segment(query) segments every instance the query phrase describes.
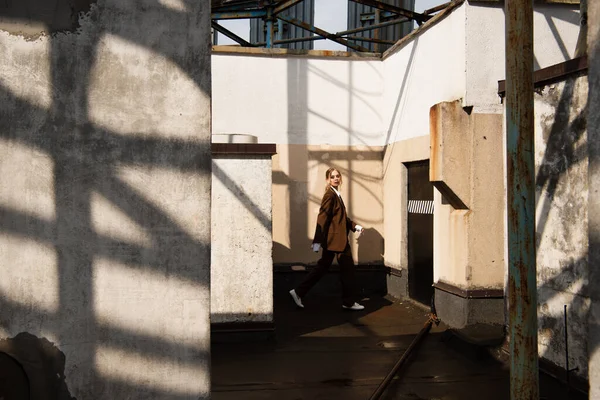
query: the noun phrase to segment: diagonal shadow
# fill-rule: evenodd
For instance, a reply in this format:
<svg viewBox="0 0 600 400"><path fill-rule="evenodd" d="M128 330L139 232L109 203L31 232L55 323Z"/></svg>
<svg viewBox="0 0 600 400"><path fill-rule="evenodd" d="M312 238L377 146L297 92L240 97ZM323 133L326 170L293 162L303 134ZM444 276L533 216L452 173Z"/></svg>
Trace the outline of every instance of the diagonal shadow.
<svg viewBox="0 0 600 400"><path fill-rule="evenodd" d="M580 90L577 76L565 79L561 94L556 93L556 89L545 90L542 95L549 101L555 101L554 118L546 127L546 122L542 121L543 132L546 148L536 176L536 193L544 195L537 202L536 245L539 253L542 240L547 241L543 249L567 252L576 251L578 256L573 259L554 259L559 268L538 263L538 303L542 310L538 313L540 339L545 346L540 356L565 369L566 363L564 359L567 345L569 348L571 369L575 364L579 369L577 375L587 378L587 357L598 344L587 341L587 317L589 302L589 271L588 252L580 256L575 236L567 234L564 240L568 248L561 250L561 243L549 244L554 235L562 235L561 228L568 232L570 228L569 218L580 218L567 213L561 204L568 203L580 204L582 200L575 200L573 196L579 197L580 193L570 191L570 182L574 179L587 179L587 175L578 177L573 175L573 168L579 167L588 160L586 126L589 109L588 104L577 104L577 95ZM569 342L565 343L565 327L562 308L557 315L556 302L567 302ZM556 222L551 223L551 211L560 212L559 227Z"/></svg>
<svg viewBox="0 0 600 400"><path fill-rule="evenodd" d="M0 297L1 307L0 326L10 332L26 330L41 336L50 332L68 362L59 373L62 379L77 383L76 388L79 398L191 398L187 388L176 389L163 373L163 380L144 381L139 371L128 371L128 375L120 377L119 372L98 370L99 349L108 347L138 360L147 360L147 368L154 371L179 365L179 370L208 371L208 350L201 342L192 345L160 332L150 335L135 327L126 328L99 320L95 305L99 300L95 285L94 269L97 258L107 258L129 268L158 273L167 281L174 277L190 281L200 289L208 284L208 268L197 268L209 260L210 244L185 231L174 218L143 193L136 190L117 176L114 168L155 169L210 175L210 150L206 139L190 140L155 138L132 134L125 136L94 124L90 115L89 88L100 58L108 56L99 50L107 34L114 35L171 60L186 74L203 93L210 94L210 80L205 72L210 70L210 57L206 57L210 36L198 26L209 22L209 10L188 0L183 0L187 12L173 11L154 1L140 1L132 5L116 2L91 7L81 28L72 34L56 33L47 38L52 94L50 110L43 109L1 87L0 139L12 147L35 149L49 156L53 164L53 196L55 200L55 220L50 222L4 205L0 208L0 234L49 244L55 249L58 271L58 308L54 313L12 300L3 293ZM153 236L151 248L98 234L94 228L92 204L94 193L99 193ZM0 18L28 19L34 24L53 24L48 18L33 20L29 9L0 7ZM31 360L21 354L27 373L37 373L30 363L44 355L30 352ZM54 394L39 392L44 385L33 379L32 395L37 399ZM18 351L18 341L0 341L0 351ZM205 125L192 127L206 133L209 129L208 119ZM61 398L71 398L69 393L61 393Z"/></svg>

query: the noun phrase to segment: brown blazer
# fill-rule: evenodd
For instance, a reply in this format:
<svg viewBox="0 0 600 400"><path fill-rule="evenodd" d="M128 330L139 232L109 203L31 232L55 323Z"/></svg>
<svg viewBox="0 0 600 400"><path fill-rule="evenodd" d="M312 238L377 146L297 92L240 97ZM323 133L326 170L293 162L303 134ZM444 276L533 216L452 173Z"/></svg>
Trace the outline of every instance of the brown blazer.
<svg viewBox="0 0 600 400"><path fill-rule="evenodd" d="M320 243L323 249L335 252L343 252L348 244L348 234L350 230L355 231L356 225L347 215L346 209L343 202L332 189L328 188L323 197L319 212L313 243Z"/></svg>

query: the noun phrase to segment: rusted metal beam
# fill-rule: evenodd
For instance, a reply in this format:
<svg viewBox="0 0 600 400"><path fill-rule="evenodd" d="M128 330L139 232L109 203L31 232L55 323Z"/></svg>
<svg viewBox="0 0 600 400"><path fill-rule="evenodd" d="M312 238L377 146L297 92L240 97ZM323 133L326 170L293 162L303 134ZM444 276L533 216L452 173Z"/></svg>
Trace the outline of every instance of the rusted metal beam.
<svg viewBox="0 0 600 400"><path fill-rule="evenodd" d="M510 352L510 392L512 400L531 400L539 398L539 376L537 326L536 242L535 237L535 185L534 144L533 31L533 0L513 0L505 2L506 40L506 124L507 146L507 208L508 260L508 285Z"/></svg>
<svg viewBox="0 0 600 400"><path fill-rule="evenodd" d="M577 74L583 73L588 70L588 56L583 56L581 57L575 58L538 70L533 73L534 84L534 88L540 87L557 81L562 80L566 77ZM506 90L506 80L498 81L498 92L499 96L504 97Z"/></svg>
<svg viewBox="0 0 600 400"><path fill-rule="evenodd" d="M363 27L340 32L338 32L334 35L339 37L344 36L350 34L366 31L380 28L396 24L408 22L413 21L407 18L400 18L389 21L380 23L375 25L375 24Z"/></svg>
<svg viewBox="0 0 600 400"><path fill-rule="evenodd" d="M301 42L312 41L321 40L325 40L325 38L320 36L312 36L308 37L296 38L285 39L275 40L273 43L274 45ZM254 44L257 46L263 46L267 44L264 42L259 42Z"/></svg>
<svg viewBox="0 0 600 400"><path fill-rule="evenodd" d="M345 38L349 40L356 41L370 42L373 43L391 45L395 44L395 41L386 40L374 38L361 37L357 36L346 36Z"/></svg>
<svg viewBox="0 0 600 400"><path fill-rule="evenodd" d="M273 13L276 15L283 11L287 10L289 8L305 0L287 0L277 5L274 9Z"/></svg>
<svg viewBox="0 0 600 400"><path fill-rule="evenodd" d="M229 30L213 21L211 21L211 26L217 31L228 37L241 45L245 47L255 47L255 45L253 45Z"/></svg>
<svg viewBox="0 0 600 400"><path fill-rule="evenodd" d="M220 12L216 12L211 14L211 19L214 20L243 19L254 18L261 18L267 15L266 11L262 10L253 10L251 11L242 11Z"/></svg>
<svg viewBox="0 0 600 400"><path fill-rule="evenodd" d="M448 2L443 4L442 4L432 8L425 10L424 10L423 14L426 15L430 15L434 13L442 10L449 6L451 3L452 2Z"/></svg>
<svg viewBox="0 0 600 400"><path fill-rule="evenodd" d="M335 35L311 25L293 18L285 17L277 14L277 18L294 25L319 35L325 38L333 41L358 51L368 52L369 50L365 47L353 44L344 39L342 39Z"/></svg>
<svg viewBox="0 0 600 400"><path fill-rule="evenodd" d="M216 7L212 7L212 12L218 12L241 11L258 10L261 8L256 0L252 1L247 1L234 4Z"/></svg>
<svg viewBox="0 0 600 400"><path fill-rule="evenodd" d="M313 41L320 40L325 40L325 38L320 36L311 36L309 37L297 38L285 39L277 40L273 43L276 44L283 44L299 42Z"/></svg>
<svg viewBox="0 0 600 400"><path fill-rule="evenodd" d="M370 12L366 13L361 13L360 20L362 22L374 21L375 19L375 13L373 12ZM381 21L388 20L393 18L394 20L397 16L397 14L385 11L380 11L380 19Z"/></svg>
<svg viewBox="0 0 600 400"><path fill-rule="evenodd" d="M408 10L376 0L352 0L352 1L375 8L386 11L392 12L405 17L416 20L419 24L426 21L431 17L412 11Z"/></svg>

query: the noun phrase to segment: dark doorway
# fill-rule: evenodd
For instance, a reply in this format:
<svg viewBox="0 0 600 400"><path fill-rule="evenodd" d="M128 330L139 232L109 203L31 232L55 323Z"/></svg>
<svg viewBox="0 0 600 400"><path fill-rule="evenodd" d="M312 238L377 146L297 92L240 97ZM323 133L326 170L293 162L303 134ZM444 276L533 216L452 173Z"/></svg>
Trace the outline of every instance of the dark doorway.
<svg viewBox="0 0 600 400"><path fill-rule="evenodd" d="M409 296L416 301L429 305L433 294L433 186L429 180L429 161L406 163L408 171L408 219L407 223L408 231L408 276Z"/></svg>

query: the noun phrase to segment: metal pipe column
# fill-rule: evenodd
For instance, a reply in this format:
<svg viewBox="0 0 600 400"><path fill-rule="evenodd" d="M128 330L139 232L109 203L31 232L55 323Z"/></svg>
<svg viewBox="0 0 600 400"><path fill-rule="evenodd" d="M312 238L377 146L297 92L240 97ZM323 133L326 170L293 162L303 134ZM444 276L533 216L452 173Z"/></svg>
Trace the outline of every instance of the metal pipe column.
<svg viewBox="0 0 600 400"><path fill-rule="evenodd" d="M512 400L539 400L539 376L537 334L537 295L536 272L534 135L533 74L533 0L507 0L505 4L506 26L506 121L507 143L507 180L508 286L510 349L510 391Z"/></svg>
<svg viewBox="0 0 600 400"><path fill-rule="evenodd" d="M274 21L273 10L272 6L267 8L266 23L266 48L271 48L273 47L274 35Z"/></svg>

